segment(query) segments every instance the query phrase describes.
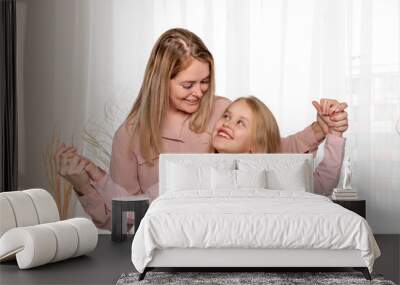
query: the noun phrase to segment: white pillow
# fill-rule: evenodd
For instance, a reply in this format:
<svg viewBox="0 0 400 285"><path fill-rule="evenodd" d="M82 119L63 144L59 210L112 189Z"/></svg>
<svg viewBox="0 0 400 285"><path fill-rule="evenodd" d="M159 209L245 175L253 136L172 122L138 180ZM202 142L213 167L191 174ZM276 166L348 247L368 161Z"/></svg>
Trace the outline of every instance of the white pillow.
<svg viewBox="0 0 400 285"><path fill-rule="evenodd" d="M250 161L246 161L238 160L238 166L240 170L266 170L266 174L267 188L274 190L285 190L302 191L306 191L308 183L307 179L308 167L306 161L300 160L276 159L278 160L272 160L266 161L260 160Z"/></svg>
<svg viewBox="0 0 400 285"><path fill-rule="evenodd" d="M267 173L268 189L277 190L305 191L306 191L307 182L306 181L306 167L305 163L294 164L292 168L272 169L268 170Z"/></svg>
<svg viewBox="0 0 400 285"><path fill-rule="evenodd" d="M179 153L177 157L169 158L167 160L167 167L171 164L176 164L181 165L185 167L212 167L218 169L236 169L236 159L227 159L222 157L220 158L215 158L211 159L206 156L208 155L200 154L183 154L181 159L179 156ZM171 155L173 154L168 154Z"/></svg>
<svg viewBox="0 0 400 285"><path fill-rule="evenodd" d="M237 187L240 188L267 188L267 173L265 169L261 170L238 170L236 171L237 177Z"/></svg>
<svg viewBox="0 0 400 285"><path fill-rule="evenodd" d="M170 162L169 161L167 172L167 181L166 185L167 191L181 191L197 189L211 189L211 167L203 166L187 166Z"/></svg>
<svg viewBox="0 0 400 285"><path fill-rule="evenodd" d="M231 170L227 169L225 170L212 168L212 190L237 190L241 188L267 188L267 179L265 170Z"/></svg>
<svg viewBox="0 0 400 285"><path fill-rule="evenodd" d="M237 186L236 179L236 170L228 169L220 169L212 168L212 189L215 190L221 189L230 190L236 190Z"/></svg>

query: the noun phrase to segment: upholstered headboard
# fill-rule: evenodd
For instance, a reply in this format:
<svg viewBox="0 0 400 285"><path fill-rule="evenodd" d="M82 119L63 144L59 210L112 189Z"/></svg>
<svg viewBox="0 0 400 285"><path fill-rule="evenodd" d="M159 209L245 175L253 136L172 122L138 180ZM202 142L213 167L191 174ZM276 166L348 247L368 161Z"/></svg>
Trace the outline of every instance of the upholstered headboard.
<svg viewBox="0 0 400 285"><path fill-rule="evenodd" d="M181 154L161 154L159 162L159 191L160 195L167 191L167 187L166 187L168 176L171 176L168 171L171 167L171 165L180 165L188 168L193 167L204 167L211 166L217 169L235 169L256 170L260 168L277 171L284 177L290 177L288 170L295 165L304 165L304 171L305 191L313 193L313 178L314 162L312 154L185 154L179 153Z"/></svg>

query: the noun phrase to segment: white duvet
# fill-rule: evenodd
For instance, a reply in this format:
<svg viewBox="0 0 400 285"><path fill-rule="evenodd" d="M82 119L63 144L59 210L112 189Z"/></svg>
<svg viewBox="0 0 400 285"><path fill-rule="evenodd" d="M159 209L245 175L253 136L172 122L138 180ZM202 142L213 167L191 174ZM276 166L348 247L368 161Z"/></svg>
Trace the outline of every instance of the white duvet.
<svg viewBox="0 0 400 285"><path fill-rule="evenodd" d="M239 191L221 191L214 193L191 191L171 192L165 194L154 200L140 224L132 244L132 261L136 269L141 273L152 258L155 249L176 248L265 248L338 249L359 249L366 265L371 273L375 259L381 255L368 223L360 216L334 203L324 196L298 191L283 191L259 189L243 189Z"/></svg>

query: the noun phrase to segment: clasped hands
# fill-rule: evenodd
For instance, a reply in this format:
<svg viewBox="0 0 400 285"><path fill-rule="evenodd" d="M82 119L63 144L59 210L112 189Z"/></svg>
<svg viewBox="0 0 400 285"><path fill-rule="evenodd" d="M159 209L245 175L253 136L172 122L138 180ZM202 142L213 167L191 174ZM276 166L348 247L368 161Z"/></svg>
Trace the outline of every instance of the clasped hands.
<svg viewBox="0 0 400 285"><path fill-rule="evenodd" d="M317 123L319 127L321 132L324 133L319 137L322 139L329 134L335 135L341 137L348 128L348 115L345 109L347 108L347 104L344 102L341 103L336 100L332 99L321 99L320 102L314 101L312 103L317 112ZM316 131L314 128L314 132Z"/></svg>
<svg viewBox="0 0 400 285"><path fill-rule="evenodd" d="M93 181L99 181L106 173L105 171L96 165L91 161L82 155L78 153L77 149L72 145L66 145L63 143L57 151L54 157L57 173L67 180L73 187L75 192L79 195L83 195L87 194L91 187L90 183L90 179Z"/></svg>

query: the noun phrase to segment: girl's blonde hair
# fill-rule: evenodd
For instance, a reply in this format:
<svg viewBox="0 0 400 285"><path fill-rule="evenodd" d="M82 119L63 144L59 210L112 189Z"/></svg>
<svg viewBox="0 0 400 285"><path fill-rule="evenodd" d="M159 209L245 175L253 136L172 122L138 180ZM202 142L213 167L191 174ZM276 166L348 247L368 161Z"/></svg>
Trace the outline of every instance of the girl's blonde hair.
<svg viewBox="0 0 400 285"><path fill-rule="evenodd" d="M193 59L208 63L210 68L208 89L201 99L199 109L191 115L189 125L191 130L197 133L206 131L212 110L215 93L214 61L212 55L199 37L186 29L176 28L167 31L160 36L153 48L145 70L143 82L137 98L128 116L127 120L132 126L131 147L134 140L133 133L139 142L140 151L146 162L152 165L152 160L162 152L161 143L160 127L169 105L169 84L170 80L176 77L178 73L186 69L190 64Z"/></svg>
<svg viewBox="0 0 400 285"><path fill-rule="evenodd" d="M256 153L276 153L280 152L281 139L278 125L274 116L267 106L263 102L257 98L253 96L247 97L241 97L235 100L232 104L238 101L244 101L250 108L253 114L253 123L251 131L251 142L254 149Z"/></svg>

